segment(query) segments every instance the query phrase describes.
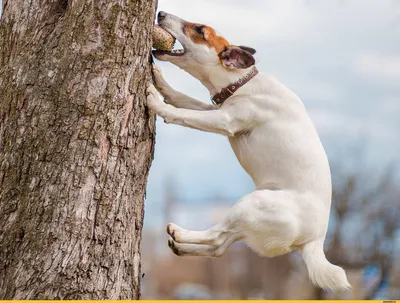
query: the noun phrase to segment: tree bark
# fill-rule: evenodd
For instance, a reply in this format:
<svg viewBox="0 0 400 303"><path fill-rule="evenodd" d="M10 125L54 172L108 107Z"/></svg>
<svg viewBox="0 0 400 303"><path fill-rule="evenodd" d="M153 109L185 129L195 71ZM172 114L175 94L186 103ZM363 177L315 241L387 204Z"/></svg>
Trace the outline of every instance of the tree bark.
<svg viewBox="0 0 400 303"><path fill-rule="evenodd" d="M149 55L151 47L151 34L156 6L156 0L3 0L3 13L0 23L0 274L0 299L138 299L140 295L140 244L143 219L143 203L148 172L153 154L154 118L145 107L146 86L150 79Z"/></svg>

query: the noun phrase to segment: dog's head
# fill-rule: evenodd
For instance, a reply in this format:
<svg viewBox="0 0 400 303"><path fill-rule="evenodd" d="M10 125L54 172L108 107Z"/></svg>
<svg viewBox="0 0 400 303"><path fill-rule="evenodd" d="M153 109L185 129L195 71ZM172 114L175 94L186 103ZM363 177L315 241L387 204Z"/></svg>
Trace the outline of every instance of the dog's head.
<svg viewBox="0 0 400 303"><path fill-rule="evenodd" d="M253 55L256 51L252 48L243 46L233 46L228 43L226 39L216 34L215 30L208 26L196 23L188 22L170 14L163 12L159 12L158 17L158 24L176 38L182 45L184 49L168 51L161 51L157 50L153 51L154 56L159 60L164 61L168 61L176 65L192 74L196 74L196 70L203 70L210 67L219 65L228 70L245 69L250 67L256 63Z"/></svg>

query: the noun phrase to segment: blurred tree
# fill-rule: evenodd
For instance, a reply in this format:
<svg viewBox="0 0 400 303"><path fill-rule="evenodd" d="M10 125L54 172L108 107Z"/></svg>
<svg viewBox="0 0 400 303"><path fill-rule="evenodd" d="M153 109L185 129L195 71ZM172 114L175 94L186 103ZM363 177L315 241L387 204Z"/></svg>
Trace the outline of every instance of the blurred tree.
<svg viewBox="0 0 400 303"><path fill-rule="evenodd" d="M328 238L327 256L329 260L348 269L364 269L368 266L375 265L381 270L379 280L366 291L363 299L372 299L385 281L390 281L391 271L394 267L395 254L394 247L396 231L400 230L400 190L397 185L394 177L393 170L388 170L381 176L367 173L360 170L358 173L343 173L336 176L336 181L334 185L331 223L333 227L330 232Z"/></svg>
<svg viewBox="0 0 400 303"><path fill-rule="evenodd" d="M148 58L151 47L151 34L156 6L155 1L140 0L130 1L101 0L97 1L53 0L37 1L3 0L3 13L0 23L0 273L0 299L137 299L140 295L140 244L143 219L143 202L148 171L153 154L154 118L149 116L145 106L145 90L150 77Z"/></svg>

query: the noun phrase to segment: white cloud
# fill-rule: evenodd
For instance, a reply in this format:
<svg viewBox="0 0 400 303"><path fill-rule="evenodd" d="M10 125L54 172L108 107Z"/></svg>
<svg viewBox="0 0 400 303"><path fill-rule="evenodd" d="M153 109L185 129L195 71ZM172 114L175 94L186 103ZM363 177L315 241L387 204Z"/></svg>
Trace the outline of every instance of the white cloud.
<svg viewBox="0 0 400 303"><path fill-rule="evenodd" d="M388 116L392 116L397 119L400 112L400 95L396 96L391 96L387 98L382 100L382 102L378 102L378 103L377 107L381 114L387 117ZM400 120L398 123L399 123L400 126Z"/></svg>
<svg viewBox="0 0 400 303"><path fill-rule="evenodd" d="M376 141L384 142L388 141L392 142L397 141L397 127L396 129L392 123L384 123L385 121L382 116L378 116L377 119L373 119L377 116L367 117L367 118L354 115L352 116L348 114L344 115L324 110L313 110L308 111L318 130L319 134L327 137L341 135L348 139L366 139L371 142Z"/></svg>
<svg viewBox="0 0 400 303"><path fill-rule="evenodd" d="M396 85L396 87L400 87L400 56L388 55L384 55L380 53L372 52L363 52L356 57L354 64L354 70L364 77L373 81L378 81L384 85Z"/></svg>

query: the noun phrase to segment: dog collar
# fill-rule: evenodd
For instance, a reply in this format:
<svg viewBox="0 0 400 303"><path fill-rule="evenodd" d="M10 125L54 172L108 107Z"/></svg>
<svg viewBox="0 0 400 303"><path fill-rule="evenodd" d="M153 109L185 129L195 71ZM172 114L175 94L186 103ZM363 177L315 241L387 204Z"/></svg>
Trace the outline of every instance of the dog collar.
<svg viewBox="0 0 400 303"><path fill-rule="evenodd" d="M237 81L222 89L221 92L211 97L211 100L214 104L219 105L223 103L227 99L233 95L239 88L243 86L259 73L256 67L254 67L251 71L242 78L241 78Z"/></svg>

